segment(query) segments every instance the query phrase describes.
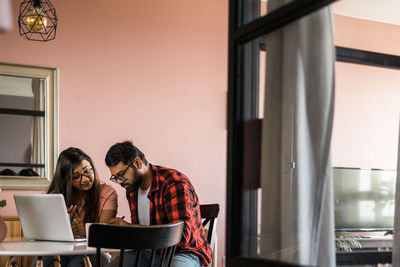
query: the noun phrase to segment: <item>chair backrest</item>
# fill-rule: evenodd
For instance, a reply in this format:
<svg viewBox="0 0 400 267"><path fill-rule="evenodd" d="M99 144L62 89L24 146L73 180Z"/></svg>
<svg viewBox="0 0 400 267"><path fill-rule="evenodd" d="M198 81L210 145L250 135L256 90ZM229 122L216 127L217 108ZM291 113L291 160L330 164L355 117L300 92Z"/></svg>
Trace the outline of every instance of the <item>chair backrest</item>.
<svg viewBox="0 0 400 267"><path fill-rule="evenodd" d="M140 225L122 226L99 224L92 224L89 228L89 232L88 245L92 247L96 247L96 266L100 267L100 248L116 249L120 249L119 267L122 267L125 249L133 249L137 250L134 266L138 266L140 261L140 255L145 250L152 250L148 267L152 265L156 251L160 251L161 255L160 266L170 266L175 252L176 244L182 239L183 222L169 224L145 226Z"/></svg>
<svg viewBox="0 0 400 267"><path fill-rule="evenodd" d="M200 205L200 210L201 218L204 219L203 223L203 227L207 227L207 223L208 224L208 228L207 239L212 249L214 247L215 237L217 219L220 209L219 204L202 204L204 205Z"/></svg>

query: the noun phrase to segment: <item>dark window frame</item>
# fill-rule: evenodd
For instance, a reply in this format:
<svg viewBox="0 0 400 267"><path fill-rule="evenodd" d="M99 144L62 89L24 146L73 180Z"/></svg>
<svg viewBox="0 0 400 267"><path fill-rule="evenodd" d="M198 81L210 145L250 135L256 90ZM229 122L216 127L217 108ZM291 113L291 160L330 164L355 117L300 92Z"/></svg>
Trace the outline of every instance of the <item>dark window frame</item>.
<svg viewBox="0 0 400 267"><path fill-rule="evenodd" d="M226 247L226 261L228 266L242 266L246 264L257 266L298 266L285 263L260 259L254 256L254 240L242 240L243 233L252 234L257 219L254 206L257 202L257 196L254 188L243 192L244 178L245 126L249 121L257 120L258 100L258 86L251 86L249 90L245 90L245 77L252 77L244 74L249 70L244 68L244 58L245 52L242 45L280 28L335 1L336 0L296 0L277 9L240 27L244 15L248 15L243 11L244 5L256 7L254 1L236 0L229 0L229 7L228 77L228 111L227 182L227 212ZM254 66L258 58L253 58L249 65ZM249 255L252 257L246 257L242 255Z"/></svg>
<svg viewBox="0 0 400 267"><path fill-rule="evenodd" d="M346 47L336 46L336 61L356 64L372 66L379 67L394 69L400 69L400 56L363 50L355 49Z"/></svg>
<svg viewBox="0 0 400 267"><path fill-rule="evenodd" d="M227 218L226 253L228 266L242 266L246 264L253 266L298 266L285 263L260 259L253 256L254 248L251 241L247 242L241 238L243 232L250 234L255 224L254 209L244 211L244 204L250 206L258 203L253 190L258 185L257 181L250 182L249 190L243 193L243 188L247 188L244 175L249 171L247 162L254 162L248 159L248 153L249 139L254 145L254 136L259 137L260 121L257 117L258 103L258 85L255 85L254 80L258 81L258 72L254 72L254 66L258 63L258 58L253 49L264 49L262 45L253 45L249 52L239 46L282 27L334 1L295 1L280 8L239 28L239 15L254 16L251 12L246 14L240 8L244 9L244 1L238 0L231 0L229 10L229 69L228 92L228 145L227 182ZM391 55L343 47L336 47L336 61L396 69L400 69L400 57ZM244 61L244 56L253 53L250 60ZM253 78L253 82L246 80L248 76ZM248 70L253 71L250 75L245 75ZM251 255L251 257L243 256L243 252ZM257 149L252 156L257 158ZM254 7L254 1L247 4ZM342 261L339 254L338 262ZM244 90L245 84L249 90Z"/></svg>
<svg viewBox="0 0 400 267"><path fill-rule="evenodd" d="M378 67L386 68L391 69L400 70L400 56L393 55L351 48L346 47L336 46L336 61L341 62L355 64ZM336 254L336 260L338 264L342 264L344 265L348 264L352 265L357 264L381 264L392 263L392 251L357 251L350 253L340 252Z"/></svg>

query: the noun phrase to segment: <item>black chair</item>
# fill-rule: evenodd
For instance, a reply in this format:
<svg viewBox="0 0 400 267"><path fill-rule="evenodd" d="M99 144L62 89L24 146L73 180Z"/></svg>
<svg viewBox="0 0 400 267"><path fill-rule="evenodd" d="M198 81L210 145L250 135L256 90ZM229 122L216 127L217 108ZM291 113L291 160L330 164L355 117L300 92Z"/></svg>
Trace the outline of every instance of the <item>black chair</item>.
<svg viewBox="0 0 400 267"><path fill-rule="evenodd" d="M215 248L215 238L217 219L220 209L219 204L202 204L204 205L200 205L200 210L201 218L204 219L202 223L204 228L207 228L207 240L212 248L213 258L214 260ZM212 262L211 262L209 266L212 266Z"/></svg>
<svg viewBox="0 0 400 267"><path fill-rule="evenodd" d="M122 267L125 249L133 249L137 250L134 266L138 266L139 264L141 255L144 250L151 250L151 254L149 263L149 267L153 264L154 258L156 251L161 253L160 267L163 266L170 266L175 252L176 244L182 239L183 222L169 224L145 226L136 225L130 226L122 226L99 224L92 224L89 228L89 234L88 245L92 247L96 247L96 262L95 266L100 267L100 248L116 249L120 249L119 266Z"/></svg>

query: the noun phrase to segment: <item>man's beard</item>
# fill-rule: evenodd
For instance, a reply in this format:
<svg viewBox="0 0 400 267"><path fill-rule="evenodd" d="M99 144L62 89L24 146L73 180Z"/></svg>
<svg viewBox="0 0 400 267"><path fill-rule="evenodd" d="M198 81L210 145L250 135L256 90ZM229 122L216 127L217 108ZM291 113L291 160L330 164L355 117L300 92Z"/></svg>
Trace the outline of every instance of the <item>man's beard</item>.
<svg viewBox="0 0 400 267"><path fill-rule="evenodd" d="M143 175L139 173L137 168L134 166L133 165L134 171L134 176L135 178L132 184L123 182L121 185L122 186L126 189L126 194L128 195L132 192L137 191L140 186L143 180ZM125 187L126 186L128 187Z"/></svg>

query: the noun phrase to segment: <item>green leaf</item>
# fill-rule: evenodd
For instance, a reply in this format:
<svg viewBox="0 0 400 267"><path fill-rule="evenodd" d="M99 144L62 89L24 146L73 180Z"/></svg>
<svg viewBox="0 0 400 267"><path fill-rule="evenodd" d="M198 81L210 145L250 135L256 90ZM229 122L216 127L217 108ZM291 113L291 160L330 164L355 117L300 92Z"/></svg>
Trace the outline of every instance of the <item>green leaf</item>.
<svg viewBox="0 0 400 267"><path fill-rule="evenodd" d="M344 232L335 232L336 239L335 241L336 251L343 251L350 252L354 249L352 248L362 248L361 244L359 242L356 238L358 238L358 236L352 233Z"/></svg>
<svg viewBox="0 0 400 267"><path fill-rule="evenodd" d="M7 203L6 202L5 198L4 200L1 200L0 203L0 207L5 207Z"/></svg>

